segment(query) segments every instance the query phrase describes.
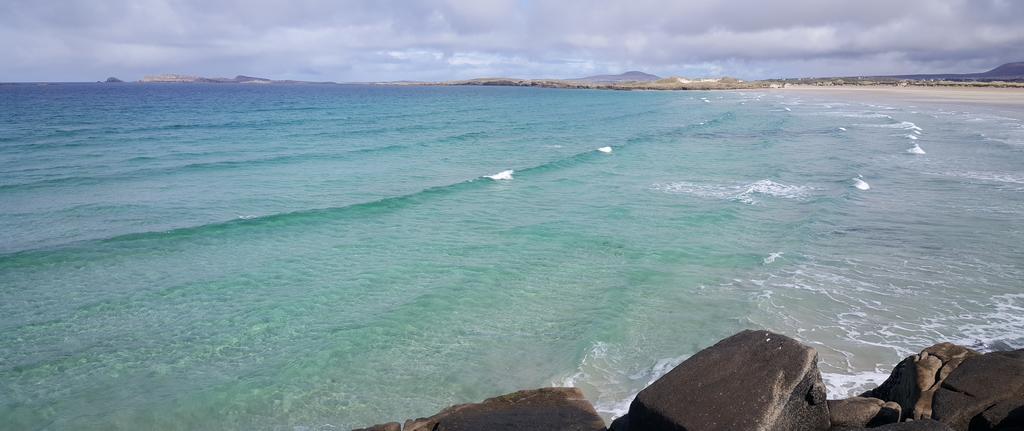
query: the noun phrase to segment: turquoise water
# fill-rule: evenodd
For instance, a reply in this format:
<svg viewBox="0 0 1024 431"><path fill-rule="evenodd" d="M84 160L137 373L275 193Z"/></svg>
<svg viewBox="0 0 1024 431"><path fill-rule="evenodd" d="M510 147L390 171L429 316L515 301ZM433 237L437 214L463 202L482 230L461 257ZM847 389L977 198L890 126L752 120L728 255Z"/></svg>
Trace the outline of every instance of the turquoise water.
<svg viewBox="0 0 1024 431"><path fill-rule="evenodd" d="M688 355L744 327L768 327L817 346L832 397L869 387L902 357L936 341L951 340L986 349L1024 346L1024 107L1003 105L847 100L828 94L789 92L638 92L458 87L138 85L0 85L0 429L339 429L432 414L444 406L535 386L579 385L607 419L622 413L634 393ZM511 169L511 180L487 178ZM855 188L858 175L871 189ZM907 153L916 143L926 154Z"/></svg>

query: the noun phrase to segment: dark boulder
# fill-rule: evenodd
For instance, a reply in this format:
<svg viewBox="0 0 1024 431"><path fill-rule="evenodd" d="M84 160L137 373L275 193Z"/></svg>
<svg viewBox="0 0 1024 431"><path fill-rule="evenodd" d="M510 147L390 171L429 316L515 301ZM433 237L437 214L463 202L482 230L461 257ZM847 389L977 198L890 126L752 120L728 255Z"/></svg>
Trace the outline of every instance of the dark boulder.
<svg viewBox="0 0 1024 431"><path fill-rule="evenodd" d="M647 431L668 430L792 430L827 430L830 426L825 390L817 364L817 354L815 350L790 338L772 332L747 330L732 336L694 355L639 393L632 403L628 414L630 429Z"/></svg>
<svg viewBox="0 0 1024 431"><path fill-rule="evenodd" d="M876 398L862 397L855 397L841 400L827 400L832 427L852 427L856 428L871 427L892 423L899 422L901 409L899 404L884 401Z"/></svg>
<svg viewBox="0 0 1024 431"><path fill-rule="evenodd" d="M592 406L577 388L544 388L532 390L526 390L488 399L480 403L456 405L446 408L434 416L405 421L404 431L464 431L487 430L499 431L510 430L526 430L605 431L605 425Z"/></svg>
<svg viewBox="0 0 1024 431"><path fill-rule="evenodd" d="M355 429L351 431L401 431L401 424L397 422L390 422L382 424L375 425L365 428Z"/></svg>
<svg viewBox="0 0 1024 431"><path fill-rule="evenodd" d="M900 404L903 416L908 419L918 420L932 417L932 403L934 394L941 384L966 358L978 355L978 353L968 348L949 343L941 343L924 349L921 353L906 358L895 367L887 380L880 386L862 395Z"/></svg>
<svg viewBox="0 0 1024 431"><path fill-rule="evenodd" d="M613 420L609 426L607 431L629 431L629 419L628 414L619 417Z"/></svg>
<svg viewBox="0 0 1024 431"><path fill-rule="evenodd" d="M1024 395L1014 400L1006 400L991 407L973 418L969 426L970 431L1024 431Z"/></svg>
<svg viewBox="0 0 1024 431"><path fill-rule="evenodd" d="M873 427L893 423L900 422L902 418L902 407L897 403L889 401L884 404L879 412L867 425L869 427Z"/></svg>
<svg viewBox="0 0 1024 431"><path fill-rule="evenodd" d="M1005 352L995 352L973 357L966 360L946 378L941 387L936 393L933 405L933 417L949 425L956 430L967 430L979 414L978 427L987 426L997 429L1008 427L1015 421L1020 422L1018 408L1024 405L1024 350ZM986 419L985 412L992 410Z"/></svg>

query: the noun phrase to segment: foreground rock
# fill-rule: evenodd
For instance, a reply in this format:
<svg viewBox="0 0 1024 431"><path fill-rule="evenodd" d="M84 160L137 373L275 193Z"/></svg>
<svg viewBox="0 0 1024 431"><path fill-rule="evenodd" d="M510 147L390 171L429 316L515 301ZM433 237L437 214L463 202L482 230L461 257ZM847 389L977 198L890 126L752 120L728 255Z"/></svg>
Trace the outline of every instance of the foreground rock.
<svg viewBox="0 0 1024 431"><path fill-rule="evenodd" d="M869 428L873 431L952 431L952 429L947 425L937 421L929 419L923 419L923 420L895 423L874 428Z"/></svg>
<svg viewBox="0 0 1024 431"><path fill-rule="evenodd" d="M886 402L880 399L865 397L855 397L847 399L827 401L832 427L848 427L857 428L872 427L899 422L901 415L901 408L899 404L892 402Z"/></svg>
<svg viewBox="0 0 1024 431"><path fill-rule="evenodd" d="M917 420L931 418L933 396L943 382L966 358L979 354L967 348L949 343L941 343L924 349L921 353L909 357L900 362L893 370L889 378L878 387L863 395L897 403L901 406L903 418Z"/></svg>
<svg viewBox="0 0 1024 431"><path fill-rule="evenodd" d="M403 431L416 431L529 430L604 431L605 425L592 406L577 388L543 388L539 389L521 391L489 399L477 404L465 404L448 407L432 417L406 421Z"/></svg>
<svg viewBox="0 0 1024 431"><path fill-rule="evenodd" d="M815 350L785 336L765 331L746 330L726 339L694 355L638 394L630 406L627 422L629 430L757 430L772 431L827 430L830 426L825 390L817 364L817 354Z"/></svg>
<svg viewBox="0 0 1024 431"><path fill-rule="evenodd" d="M1024 431L1024 350L980 354L967 348L948 343L937 344L901 361L883 384L859 397L827 401L815 350L777 333L745 330L702 350L641 391L631 403L628 414L613 421L608 431L715 430L800 431L841 431L864 430L893 431ZM364 431L403 431L534 430L605 431L604 422L577 388L546 388L521 391L485 400L481 403L453 405L430 417L406 421L403 428L397 421L370 427Z"/></svg>
<svg viewBox="0 0 1024 431"><path fill-rule="evenodd" d="M973 357L966 360L946 378L941 387L935 394L933 405L933 417L949 425L956 430L980 430L1013 429L1024 430L1024 350L1004 352L995 352Z"/></svg>

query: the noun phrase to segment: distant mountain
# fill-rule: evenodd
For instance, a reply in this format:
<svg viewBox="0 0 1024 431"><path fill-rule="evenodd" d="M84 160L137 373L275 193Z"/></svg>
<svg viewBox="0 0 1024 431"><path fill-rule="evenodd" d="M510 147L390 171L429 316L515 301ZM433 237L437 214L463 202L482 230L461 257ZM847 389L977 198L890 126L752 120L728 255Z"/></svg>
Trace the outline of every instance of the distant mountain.
<svg viewBox="0 0 1024 431"><path fill-rule="evenodd" d="M571 79L567 81L573 81L595 83L610 83L633 82L652 82L661 79L660 77L650 74L638 71L627 71L627 72L615 75L598 75L581 78Z"/></svg>
<svg viewBox="0 0 1024 431"><path fill-rule="evenodd" d="M930 74L902 75L884 76L884 78L910 79L919 80L937 80L960 81L1024 81L1024 62L1016 62L1012 63L1007 63L985 72L961 74Z"/></svg>

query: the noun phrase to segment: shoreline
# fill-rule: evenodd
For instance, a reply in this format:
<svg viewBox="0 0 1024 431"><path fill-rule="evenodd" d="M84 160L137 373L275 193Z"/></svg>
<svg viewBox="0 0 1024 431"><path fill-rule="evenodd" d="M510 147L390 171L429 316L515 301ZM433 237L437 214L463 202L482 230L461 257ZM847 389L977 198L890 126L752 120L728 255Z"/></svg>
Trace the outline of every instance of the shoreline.
<svg viewBox="0 0 1024 431"><path fill-rule="evenodd" d="M632 431L693 430L738 430L849 431L873 429L892 431L960 431L1021 429L1024 425L1024 349L983 352L948 342L940 342L902 359L876 387L854 396L830 398L818 366L818 350L789 337L769 331L745 329L695 353L633 396L626 411L607 424L579 388L569 386L526 389L472 403L450 405L431 416L381 423L352 431L524 430Z"/></svg>
<svg viewBox="0 0 1024 431"><path fill-rule="evenodd" d="M869 86L857 85L831 86L799 85L788 85L784 88L770 88L763 91L785 93L811 93L850 96L856 98L870 99L880 96L897 98L902 101L927 103L958 102L994 104L1024 107L1024 87L947 86L908 86L904 87L876 85Z"/></svg>

